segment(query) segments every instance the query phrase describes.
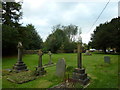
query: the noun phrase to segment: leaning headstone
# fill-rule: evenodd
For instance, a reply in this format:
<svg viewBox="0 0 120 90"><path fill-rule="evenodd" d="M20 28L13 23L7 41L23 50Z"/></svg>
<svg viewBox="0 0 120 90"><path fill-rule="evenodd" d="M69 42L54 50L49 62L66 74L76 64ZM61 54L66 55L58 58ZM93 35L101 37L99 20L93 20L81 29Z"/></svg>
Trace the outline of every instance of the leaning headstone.
<svg viewBox="0 0 120 90"><path fill-rule="evenodd" d="M51 50L50 52L49 50L48 54L50 57L48 64L53 64L51 56L52 56Z"/></svg>
<svg viewBox="0 0 120 90"><path fill-rule="evenodd" d="M104 56L104 61L105 63L109 63L110 65L110 57L108 56Z"/></svg>
<svg viewBox="0 0 120 90"><path fill-rule="evenodd" d="M56 65L56 75L59 77L64 77L65 73L66 65L66 63L64 59L59 59Z"/></svg>
<svg viewBox="0 0 120 90"><path fill-rule="evenodd" d="M18 42L18 47L17 45L18 49L18 60L16 64L14 64L13 69L13 70L18 72L21 71L27 70L27 67L22 60L22 56L23 52L21 51L23 51L23 47L21 42Z"/></svg>

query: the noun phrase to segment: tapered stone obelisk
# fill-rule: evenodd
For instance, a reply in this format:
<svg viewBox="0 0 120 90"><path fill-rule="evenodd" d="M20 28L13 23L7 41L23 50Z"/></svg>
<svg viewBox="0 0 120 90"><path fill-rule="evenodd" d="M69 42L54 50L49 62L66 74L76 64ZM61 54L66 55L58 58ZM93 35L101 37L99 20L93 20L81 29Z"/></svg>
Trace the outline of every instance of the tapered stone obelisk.
<svg viewBox="0 0 120 90"><path fill-rule="evenodd" d="M18 51L18 60L16 64L14 64L13 69L14 70L19 72L20 71L28 70L27 69L27 67L22 60L22 55L23 47L21 42L18 42L18 47L17 45Z"/></svg>
<svg viewBox="0 0 120 90"><path fill-rule="evenodd" d="M80 35L81 33L80 31L79 34L78 41L77 50L78 48L77 53L77 68L74 69L73 75L73 79L77 80L78 81L83 85L86 85L89 81L89 77L88 79L86 72L85 74L85 70L86 69L82 68L82 39Z"/></svg>

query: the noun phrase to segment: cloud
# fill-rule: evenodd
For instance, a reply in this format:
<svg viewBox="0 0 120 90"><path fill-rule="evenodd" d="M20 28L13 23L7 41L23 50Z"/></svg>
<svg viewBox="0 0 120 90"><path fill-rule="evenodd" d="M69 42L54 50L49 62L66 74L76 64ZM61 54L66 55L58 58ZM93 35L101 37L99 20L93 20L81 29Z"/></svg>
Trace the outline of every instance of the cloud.
<svg viewBox="0 0 120 90"><path fill-rule="evenodd" d="M52 26L59 24L66 25L73 24L78 26L82 28L82 32L83 42L87 43L89 41L91 32L95 29L95 26L105 22L108 20L110 20L118 15L117 12L117 2L113 2L109 3L108 7L105 9L104 13L103 13L98 21L89 33L87 33L90 29L93 23L96 19L104 7L106 3L106 2L71 2L61 2L59 1L57 2L53 0L48 2L48 0L38 0L40 1L32 0L24 0L23 5L23 18L20 22L24 24L22 25L30 24L30 23L34 25L37 31L41 36L43 39L44 40L46 39L49 34L50 34L52 30ZM112 13L113 12L115 13Z"/></svg>

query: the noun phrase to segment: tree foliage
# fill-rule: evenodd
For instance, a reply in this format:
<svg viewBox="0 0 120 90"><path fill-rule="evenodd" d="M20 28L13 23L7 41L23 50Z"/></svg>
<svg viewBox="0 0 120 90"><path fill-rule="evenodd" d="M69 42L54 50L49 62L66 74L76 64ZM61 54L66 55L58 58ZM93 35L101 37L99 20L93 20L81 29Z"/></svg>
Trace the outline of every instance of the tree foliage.
<svg viewBox="0 0 120 90"><path fill-rule="evenodd" d="M71 25L65 26L63 26L63 29L65 33L68 37L70 41L75 41L75 36L78 32L78 27L75 25L69 24Z"/></svg>
<svg viewBox="0 0 120 90"><path fill-rule="evenodd" d="M6 25L8 25L12 27L16 27L20 26L19 21L21 19L22 15L21 9L22 5L21 7L22 3L20 2L8 2L2 1L2 7L3 11L2 18L2 23Z"/></svg>
<svg viewBox="0 0 120 90"><path fill-rule="evenodd" d="M73 41L72 41L70 36L72 36L73 39L73 35L76 35L77 34L77 30L76 30L74 29L75 25L62 26L59 24L60 25L53 26L53 29L52 34L50 34L47 38L45 42L45 46L44 50L51 50L51 51L56 53L57 52L73 52L73 51L76 47L76 43ZM70 33L67 32L70 30ZM70 27L69 28L69 29L66 28ZM75 32L73 31L75 30Z"/></svg>
<svg viewBox="0 0 120 90"><path fill-rule="evenodd" d="M3 10L6 13L3 13L2 22L3 20L2 25L2 49L3 55L9 55L17 53L17 47L18 41L21 41L23 44L24 49L38 49L42 48L42 42L43 42L41 38L38 34L36 30L32 24L29 24L25 26L23 26L20 24L19 23L19 19L20 19L22 15L21 8L21 3L17 2L19 3L13 2L2 2Z"/></svg>
<svg viewBox="0 0 120 90"><path fill-rule="evenodd" d="M101 24L95 28L97 29L94 30L94 32L91 37L92 43L91 45L93 45L91 46L97 49L103 49L106 54L106 49L109 48L117 48L115 49L119 50L119 45L120 41L119 36L120 38L119 34L120 36L120 29L119 31L120 25L119 23L120 21L119 21L120 17L119 18L115 18L113 19L109 22L107 22L103 24Z"/></svg>

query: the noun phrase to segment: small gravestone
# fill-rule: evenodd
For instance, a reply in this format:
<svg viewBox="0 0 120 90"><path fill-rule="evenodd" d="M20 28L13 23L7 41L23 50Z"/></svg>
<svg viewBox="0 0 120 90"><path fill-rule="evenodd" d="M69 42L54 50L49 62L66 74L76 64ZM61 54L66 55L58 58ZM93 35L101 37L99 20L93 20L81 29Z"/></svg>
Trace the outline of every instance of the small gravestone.
<svg viewBox="0 0 120 90"><path fill-rule="evenodd" d="M89 53L89 49L88 51L87 49L84 55L91 55L93 54Z"/></svg>
<svg viewBox="0 0 120 90"><path fill-rule="evenodd" d="M110 57L108 56L104 56L104 61L105 63L109 63L110 65Z"/></svg>
<svg viewBox="0 0 120 90"><path fill-rule="evenodd" d="M65 73L66 65L66 63L64 59L59 59L56 65L56 75L59 77L64 77Z"/></svg>

